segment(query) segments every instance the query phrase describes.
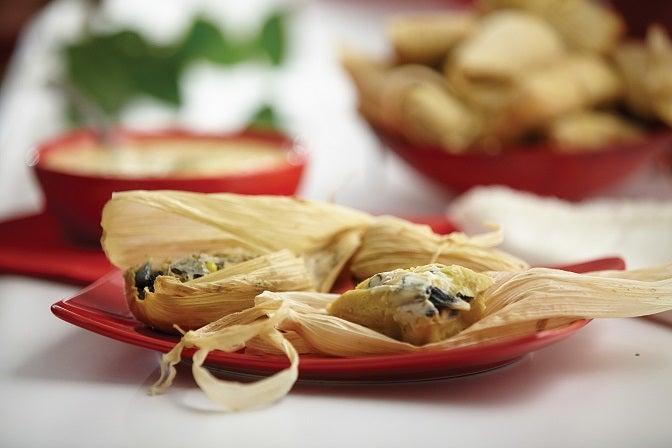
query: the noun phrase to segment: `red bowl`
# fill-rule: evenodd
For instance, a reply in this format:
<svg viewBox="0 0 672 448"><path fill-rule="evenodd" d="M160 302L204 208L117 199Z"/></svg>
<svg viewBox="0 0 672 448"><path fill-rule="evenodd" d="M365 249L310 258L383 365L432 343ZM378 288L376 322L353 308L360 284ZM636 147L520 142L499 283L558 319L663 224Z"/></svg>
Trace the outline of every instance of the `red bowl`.
<svg viewBox="0 0 672 448"><path fill-rule="evenodd" d="M634 141L611 144L609 148L582 152L561 152L549 144L540 144L510 148L496 154L473 152L453 154L432 146L412 144L396 135L377 129L376 133L386 147L395 153L416 171L452 192L460 193L479 185L501 185L545 196L551 196L574 201L584 199L620 182L653 160L672 144L672 132L665 130L652 133L644 138Z"/></svg>
<svg viewBox="0 0 672 448"><path fill-rule="evenodd" d="M169 175L171 174L125 177L119 175L78 173L55 169L48 164L49 157L62 150L76 146L89 147L97 143L96 135L90 130L83 129L68 132L43 143L34 151L33 170L43 193L47 213L55 217L65 236L71 243L98 246L102 231L100 224L102 208L115 191L141 190L181 190L207 193L228 192L242 194L294 195L298 188L307 162L307 155L299 149L294 141L285 135L273 132L247 131L228 134L206 134L177 129L172 129L149 133L127 130L115 130L116 141L136 143L170 140L184 143L187 151L189 143L209 141L222 142L260 143L282 152L284 156L275 165L225 174Z"/></svg>

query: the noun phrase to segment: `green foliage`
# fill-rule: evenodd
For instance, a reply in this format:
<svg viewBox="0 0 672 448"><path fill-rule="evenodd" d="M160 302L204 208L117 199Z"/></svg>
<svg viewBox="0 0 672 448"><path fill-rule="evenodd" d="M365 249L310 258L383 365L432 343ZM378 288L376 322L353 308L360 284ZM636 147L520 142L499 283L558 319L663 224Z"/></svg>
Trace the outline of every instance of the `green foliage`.
<svg viewBox="0 0 672 448"><path fill-rule="evenodd" d="M204 17L196 17L187 32L174 44L162 46L151 43L138 32L128 29L105 33L87 35L79 41L63 47L66 82L83 94L113 121L130 101L140 96L147 96L174 107L180 107L182 100L180 93L180 79L183 72L191 63L201 60L220 65L229 65L255 60L277 67L283 64L286 54L286 12L276 12L268 17L255 35L248 39L236 38L228 35ZM264 123L276 122L270 106L263 106L259 118Z"/></svg>
<svg viewBox="0 0 672 448"><path fill-rule="evenodd" d="M282 129L283 127L275 110L270 104L264 104L252 115L248 121L248 125L250 128L261 129Z"/></svg>

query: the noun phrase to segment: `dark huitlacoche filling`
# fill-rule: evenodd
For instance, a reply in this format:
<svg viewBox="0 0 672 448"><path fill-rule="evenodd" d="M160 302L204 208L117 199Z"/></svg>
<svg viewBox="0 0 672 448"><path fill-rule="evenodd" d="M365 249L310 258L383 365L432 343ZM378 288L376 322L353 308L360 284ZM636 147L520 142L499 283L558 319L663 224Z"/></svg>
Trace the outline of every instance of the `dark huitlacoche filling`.
<svg viewBox="0 0 672 448"><path fill-rule="evenodd" d="M450 309L449 313L452 317L458 314L459 310L453 308L455 304L459 303L461 301L465 301L468 303L473 300L473 297L467 296L459 292L454 295L450 294L435 286L428 286L428 299L436 308L440 312L446 309Z"/></svg>
<svg viewBox="0 0 672 448"><path fill-rule="evenodd" d="M138 298L144 299L145 295L145 289L149 290L150 292L154 292L154 281L158 276L163 274L163 272L158 270L152 272L151 265L148 261L138 269L135 274L135 285L138 292Z"/></svg>
<svg viewBox="0 0 672 448"><path fill-rule="evenodd" d="M242 262L254 257L249 256L235 255L211 255L199 254L176 260L172 262L167 262L158 267L154 268L150 262L145 263L136 270L134 280L139 299L144 299L146 290L154 293L154 284L157 277L167 275L176 277L183 282L198 278L219 270L229 264Z"/></svg>

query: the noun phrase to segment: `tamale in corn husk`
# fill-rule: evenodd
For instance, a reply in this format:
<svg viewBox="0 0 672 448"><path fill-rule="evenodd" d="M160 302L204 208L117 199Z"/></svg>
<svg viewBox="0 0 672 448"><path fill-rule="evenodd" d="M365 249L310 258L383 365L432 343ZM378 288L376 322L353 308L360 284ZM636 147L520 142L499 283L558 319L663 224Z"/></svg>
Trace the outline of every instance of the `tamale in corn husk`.
<svg viewBox="0 0 672 448"><path fill-rule="evenodd" d="M485 308L482 296L483 292L492 285L493 281L488 275L477 273L461 266L452 265L431 264L407 269L397 269L387 272L379 273L358 284L355 289L347 291L328 305L327 310L329 314L364 326L396 339L416 345L421 345L443 340L457 333L480 318Z"/></svg>
<svg viewBox="0 0 672 448"><path fill-rule="evenodd" d="M408 13L397 14L388 19L386 25L386 33L395 53L395 63L400 64L415 63L431 65L439 64L458 42L470 34L475 28L477 17L475 13L466 11L457 13L450 10L450 12Z"/></svg>
<svg viewBox="0 0 672 448"><path fill-rule="evenodd" d="M332 204L278 196L252 196L223 193L219 194L205 194L177 191L130 191L116 193L104 208L102 218L103 235L102 246L108 258L115 266L124 269L143 264L148 260L176 259L198 253L226 253L255 257L286 249L303 259L313 284L313 290L329 291L344 265L359 246L361 236L372 219L368 214Z"/></svg>
<svg viewBox="0 0 672 448"><path fill-rule="evenodd" d="M445 60L441 70L464 102L471 108L480 111L488 120L510 101L511 97L515 94L519 80L531 72L538 70L556 62L565 56L565 48L559 36L549 25L539 18L523 11L507 10L494 12L484 16L478 21L475 31L460 42ZM486 131L480 128L481 135Z"/></svg>
<svg viewBox="0 0 672 448"><path fill-rule="evenodd" d="M457 151L469 145L480 131L480 124L477 116L459 101L448 82L439 72L418 64L409 64L389 69L383 80L380 105L384 126L389 130L397 130L412 142L429 143Z"/></svg>
<svg viewBox="0 0 672 448"><path fill-rule="evenodd" d="M630 40L618 46L613 53L613 59L615 66L623 78L625 89L625 102L629 110L635 115L646 120L660 120L668 125L672 125L672 43L667 33L662 27L654 25L648 29L645 41Z"/></svg>
<svg viewBox="0 0 672 448"><path fill-rule="evenodd" d="M505 140L520 137L529 132L538 129L550 121L564 114L579 111L583 109L609 105L617 101L624 91L622 80L614 68L604 59L592 54L574 54L565 58L553 65L526 75L519 83L515 95L499 112L499 116L494 119L489 132Z"/></svg>
<svg viewBox="0 0 672 448"><path fill-rule="evenodd" d="M127 304L135 317L152 328L170 333L200 328L224 316L252 307L256 296L264 291L297 291L314 289L312 280L302 259L287 250L282 250L245 261L228 265L219 270L190 280L184 281L175 276L165 274L159 275L154 279L150 288L139 291L136 286L136 269L127 269L124 274Z"/></svg>
<svg viewBox="0 0 672 448"><path fill-rule="evenodd" d="M434 145L452 151L461 151L473 143L481 131L483 119L458 98L448 82L439 72L418 64L410 64L395 66L378 62L373 59L351 51L346 51L342 53L342 63L348 72L357 91L359 101L358 108L363 117L374 126L395 133L400 133L411 142Z"/></svg>
<svg viewBox="0 0 672 448"><path fill-rule="evenodd" d="M657 117L670 126L672 126L672 41L665 29L659 26L651 26L647 33L646 41L647 47L650 57L649 71L646 78L648 90L652 99L652 105Z"/></svg>
<svg viewBox="0 0 672 448"><path fill-rule="evenodd" d="M509 341L541 331L564 327L586 319L644 316L672 309L672 264L642 269L629 271L609 271L580 274L545 268L533 268L520 272L488 272L494 283L482 293L485 306L481 319L447 339L419 346L397 340L364 326L330 315L327 310L330 303L339 299L337 294L301 292L265 292L258 296L254 307L226 317L201 329L187 332L174 350L164 356L161 377L151 391L159 393L169 387L175 374L174 365L180 361L181 352L184 347L200 347L199 357L194 357L194 375L206 394L231 411L273 402L288 392L297 378L300 361L295 350L284 336L283 329L289 329L295 337L303 338L312 352L334 357L369 356L430 350L446 350L473 345ZM237 350L254 340L255 350L272 354L284 353L290 360L290 367L257 383L242 384L216 379L202 367L208 352L215 349ZM265 398L258 393L264 389Z"/></svg>
<svg viewBox="0 0 672 448"><path fill-rule="evenodd" d="M358 103L357 105L359 113L370 123L379 127L385 128L386 124L382 114L382 105L385 80L391 65L380 61L353 49L348 47L342 47L340 54L340 61L352 81L357 94Z"/></svg>
<svg viewBox="0 0 672 448"><path fill-rule="evenodd" d="M591 0L479 0L478 7L483 11L490 11L502 9L513 9L525 11L536 15L548 22L560 35L569 48L581 52L591 52L605 54L612 50L625 33L625 23L618 13L602 2Z"/></svg>
<svg viewBox="0 0 672 448"><path fill-rule="evenodd" d="M566 114L556 118L550 122L544 132L550 142L556 145L558 149L564 152L572 152L598 150L604 149L606 144L631 141L644 136L644 128L631 120L627 120L620 115L612 112L592 110L582 110L577 112Z"/></svg>

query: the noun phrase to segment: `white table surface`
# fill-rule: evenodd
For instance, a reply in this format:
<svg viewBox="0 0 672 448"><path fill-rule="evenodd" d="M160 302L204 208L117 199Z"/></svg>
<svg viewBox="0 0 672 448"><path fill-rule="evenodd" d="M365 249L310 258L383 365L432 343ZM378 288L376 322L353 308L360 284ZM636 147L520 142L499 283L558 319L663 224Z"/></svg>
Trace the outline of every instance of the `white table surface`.
<svg viewBox="0 0 672 448"><path fill-rule="evenodd" d="M217 410L197 388L187 369L181 369L175 384L165 395L150 397L147 389L158 377L159 354L97 335L59 320L51 314L49 305L78 293L78 286L9 274L0 274L0 448L60 447L201 447L220 446L243 447L357 447L448 446L471 447L663 447L672 445L672 329L645 318L595 320L568 339L528 355L512 365L483 374L447 380L391 385L297 385L281 402L251 411L231 414ZM336 45L344 38L380 50L376 36L384 13L416 5L411 2L298 1L301 37L289 72L270 80L284 87L278 97L294 129L311 151L312 164L300 193L303 197L330 200L371 211L411 214L443 212L453 198L416 176L393 157L382 157L379 145L353 111L354 96L336 62ZM39 57L55 28L67 26L69 2L58 2L29 29L3 88L0 106L0 220L40 210L40 194L25 162L28 148L62 128L56 117L57 104L39 85L50 65ZM646 172L604 195L610 198L639 198L657 196L670 199L669 191L651 183ZM240 2L262 7L270 2ZM423 2L420 7L435 7L437 2Z"/></svg>

